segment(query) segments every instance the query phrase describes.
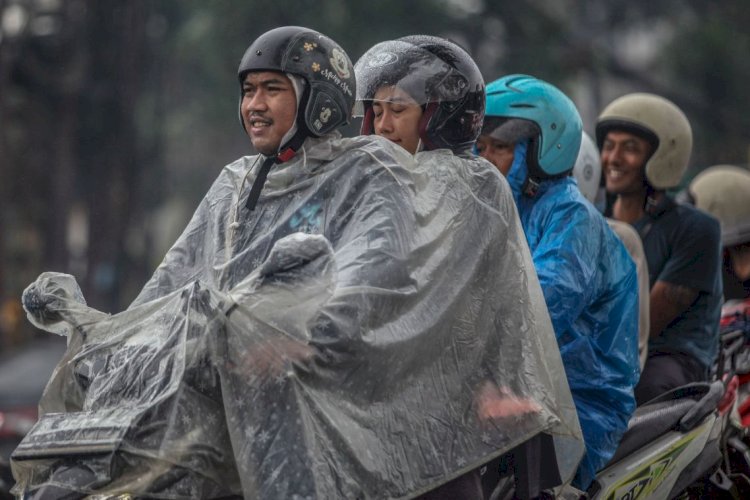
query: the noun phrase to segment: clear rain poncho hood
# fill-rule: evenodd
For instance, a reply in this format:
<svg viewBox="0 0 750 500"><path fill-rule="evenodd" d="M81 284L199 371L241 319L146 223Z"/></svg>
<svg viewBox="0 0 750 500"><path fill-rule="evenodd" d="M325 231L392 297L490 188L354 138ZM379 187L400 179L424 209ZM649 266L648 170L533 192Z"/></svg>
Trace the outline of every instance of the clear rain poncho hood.
<svg viewBox="0 0 750 500"><path fill-rule="evenodd" d="M381 137L308 139L303 153L271 171L255 211L243 207L257 165L254 157L244 157L224 168L183 233L134 303L124 312L110 316L86 307L72 277L47 272L24 292L30 319L41 328L69 335L69 347L41 400L42 419L15 452L13 463L18 492L28 492L41 484L62 486L83 493L128 493L159 498L203 498L238 495L248 498L410 498L480 465L541 432L554 437L561 479L570 479L583 451L580 431L544 301L506 182L483 160L460 160L446 151L421 153L416 160ZM478 418L478 399L531 401L532 411ZM72 450L97 449L83 459Z"/></svg>
<svg viewBox="0 0 750 500"><path fill-rule="evenodd" d="M573 177L541 181L536 197L526 196L523 192L528 173L526 161L527 143L523 141L516 144L513 162L508 173L508 178L549 310L586 444L587 453L579 469L574 485L586 488L600 468L606 464L614 453L635 407L633 389L639 379L638 328L638 291L635 265L623 245L594 207L584 199Z"/></svg>

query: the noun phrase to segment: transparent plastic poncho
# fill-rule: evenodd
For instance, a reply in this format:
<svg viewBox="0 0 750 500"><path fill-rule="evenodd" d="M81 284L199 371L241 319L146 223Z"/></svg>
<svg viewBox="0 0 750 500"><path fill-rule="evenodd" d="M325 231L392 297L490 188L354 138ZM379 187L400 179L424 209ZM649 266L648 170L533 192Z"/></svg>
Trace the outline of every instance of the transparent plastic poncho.
<svg viewBox="0 0 750 500"><path fill-rule="evenodd" d="M243 207L259 163L255 157L245 157L225 167L182 234L135 302L124 312L110 316L87 307L72 276L46 272L25 292L37 306L28 315L38 327L68 336L68 350L53 375L41 402L41 419L13 455L13 467L20 495L46 486L84 494L145 496L155 498L412 498L483 464L541 432L553 436L562 479L570 479L583 452L580 430L543 297L507 183L484 160L462 160L445 151L424 152L415 158L380 137L343 138L310 139L295 159L272 170L255 211Z"/></svg>

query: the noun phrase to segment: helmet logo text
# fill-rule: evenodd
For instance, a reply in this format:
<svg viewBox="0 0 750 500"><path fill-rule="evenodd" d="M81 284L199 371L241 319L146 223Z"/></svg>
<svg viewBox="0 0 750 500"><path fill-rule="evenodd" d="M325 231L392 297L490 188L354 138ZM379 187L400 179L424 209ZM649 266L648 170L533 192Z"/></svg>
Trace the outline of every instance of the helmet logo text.
<svg viewBox="0 0 750 500"><path fill-rule="evenodd" d="M352 91L347 82L341 78L335 73L327 68L324 68L320 74L326 79L331 81L341 89L345 93L350 96L352 95ZM317 71L314 67L313 71Z"/></svg>

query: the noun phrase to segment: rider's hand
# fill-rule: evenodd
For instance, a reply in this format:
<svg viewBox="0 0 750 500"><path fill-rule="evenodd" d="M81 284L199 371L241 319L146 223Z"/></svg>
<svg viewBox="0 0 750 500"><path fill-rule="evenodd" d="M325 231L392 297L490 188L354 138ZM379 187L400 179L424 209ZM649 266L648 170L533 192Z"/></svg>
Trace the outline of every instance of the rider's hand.
<svg viewBox="0 0 750 500"><path fill-rule="evenodd" d="M261 377L277 377L290 369L292 363L298 364L307 362L314 355L314 349L307 344L292 338L281 337L267 340L261 344L254 345L241 355L240 370L246 374Z"/></svg>
<svg viewBox="0 0 750 500"><path fill-rule="evenodd" d="M498 387L490 382L485 382L480 388L477 395L477 403L479 418L483 421L525 415L531 413L536 413L540 411L541 407L537 402L532 399L519 397L515 395L506 387Z"/></svg>

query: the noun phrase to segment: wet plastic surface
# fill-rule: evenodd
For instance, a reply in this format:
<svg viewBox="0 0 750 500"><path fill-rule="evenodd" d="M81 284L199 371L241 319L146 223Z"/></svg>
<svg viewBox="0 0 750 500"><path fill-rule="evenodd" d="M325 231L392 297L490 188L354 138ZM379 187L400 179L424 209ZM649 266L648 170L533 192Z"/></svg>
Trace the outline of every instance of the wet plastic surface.
<svg viewBox="0 0 750 500"><path fill-rule="evenodd" d="M307 141L304 153L270 174L255 212L243 211L255 158L243 158L225 168L184 232L134 304L124 312L110 316L86 307L73 278L48 272L26 290L45 306L28 315L39 327L69 336L69 347L42 399L43 420L16 451L13 466L21 492L52 484L83 493L127 493L164 498L206 498L237 494L249 498L397 498L414 496L482 464L542 431L554 436L562 478L571 478L584 448L551 324L507 184L484 160L461 160L444 151L420 153L415 159L383 139L365 138Z"/></svg>

